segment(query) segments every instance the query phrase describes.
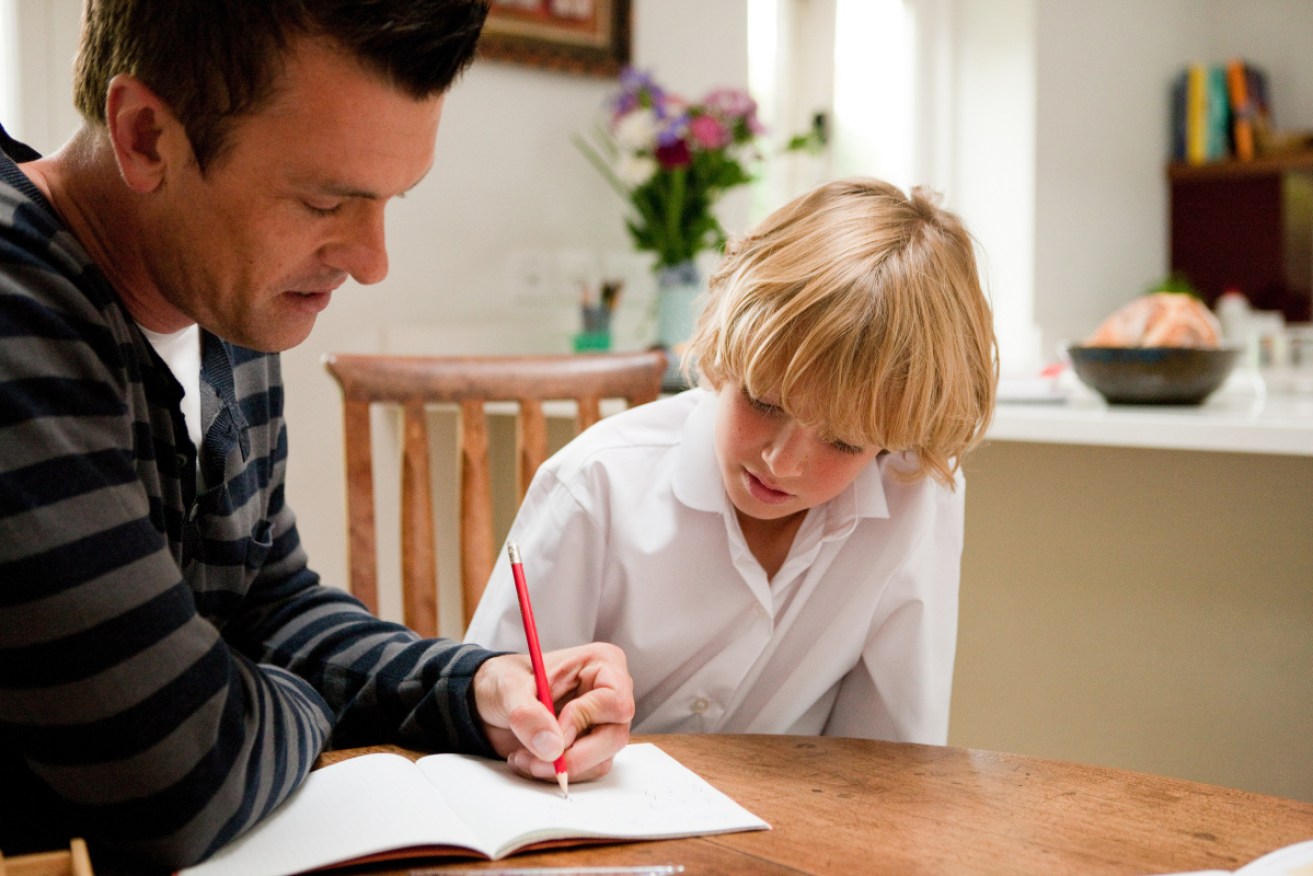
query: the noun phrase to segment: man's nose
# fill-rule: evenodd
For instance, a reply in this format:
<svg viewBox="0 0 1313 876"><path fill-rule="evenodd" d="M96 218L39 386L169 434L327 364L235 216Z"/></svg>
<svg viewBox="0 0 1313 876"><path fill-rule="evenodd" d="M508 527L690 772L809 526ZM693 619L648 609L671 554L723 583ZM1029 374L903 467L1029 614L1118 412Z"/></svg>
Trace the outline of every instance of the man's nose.
<svg viewBox="0 0 1313 876"><path fill-rule="evenodd" d="M365 285L379 282L386 277L389 265L386 247L383 205L368 204L344 229L341 237L326 249L325 258L332 267L345 271L360 284Z"/></svg>

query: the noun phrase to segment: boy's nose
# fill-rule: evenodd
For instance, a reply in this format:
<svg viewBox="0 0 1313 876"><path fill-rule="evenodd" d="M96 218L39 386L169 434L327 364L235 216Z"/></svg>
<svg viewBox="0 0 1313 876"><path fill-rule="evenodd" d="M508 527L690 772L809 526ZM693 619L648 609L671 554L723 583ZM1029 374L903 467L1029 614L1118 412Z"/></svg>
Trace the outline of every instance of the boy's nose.
<svg viewBox="0 0 1313 876"><path fill-rule="evenodd" d="M807 448L807 439L806 430L794 423L788 423L775 432L763 449L763 459L774 476L781 478L794 477L801 473L806 460Z"/></svg>

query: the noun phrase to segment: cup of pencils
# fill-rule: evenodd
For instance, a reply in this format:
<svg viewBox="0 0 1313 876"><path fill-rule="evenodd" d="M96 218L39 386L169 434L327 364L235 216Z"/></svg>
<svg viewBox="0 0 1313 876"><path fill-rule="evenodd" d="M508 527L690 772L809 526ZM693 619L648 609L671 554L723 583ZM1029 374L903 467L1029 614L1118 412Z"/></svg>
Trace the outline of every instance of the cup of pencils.
<svg viewBox="0 0 1313 876"><path fill-rule="evenodd" d="M582 330L573 337L573 348L576 353L593 352L603 352L611 349L611 319L619 299L623 283L617 279L602 282L599 296L595 298L590 288L584 287L581 302Z"/></svg>

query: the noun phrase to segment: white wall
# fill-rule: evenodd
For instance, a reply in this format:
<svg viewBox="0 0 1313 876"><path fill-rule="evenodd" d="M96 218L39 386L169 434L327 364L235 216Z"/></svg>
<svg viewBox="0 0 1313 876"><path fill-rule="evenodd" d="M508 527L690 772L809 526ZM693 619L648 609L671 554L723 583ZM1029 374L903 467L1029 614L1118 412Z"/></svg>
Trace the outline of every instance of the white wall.
<svg viewBox="0 0 1313 876"><path fill-rule="evenodd" d="M946 47L953 51L950 91L953 103L947 115L947 130L939 133L952 141L943 189L947 206L958 212L979 242L981 276L993 301L1001 357L1008 363L1033 360L1032 330L1034 315L1030 292L1034 287L1035 160L1036 124L1035 0L997 0L988 4L958 0L949 20L939 22L949 32Z"/></svg>
<svg viewBox="0 0 1313 876"><path fill-rule="evenodd" d="M1168 92L1174 74L1190 59L1218 63L1237 53L1257 62L1269 72L1277 127L1296 130L1313 129L1313 56L1297 35L1313 32L1313 3L1308 0L1098 0L913 0L923 12L931 11L945 28L955 100L946 113L945 142L922 145L923 152L938 148L949 156L927 165L939 175L950 206L960 211L982 244L987 281L994 296L1005 361L1023 366L1054 359L1059 341L1083 338L1107 314L1168 272L1168 191L1163 169L1169 153Z"/></svg>
<svg viewBox="0 0 1313 876"><path fill-rule="evenodd" d="M1041 353L1044 359L1054 358L1058 341L1082 339L1107 315L1167 272L1168 190L1163 169L1169 153L1168 95L1171 81L1186 59L1205 56L1207 19L1191 11L1201 6L1193 0L1103 0L1095 5L1074 0L1049 0L1040 4L1037 50L1037 118L1034 262L1035 318L1042 328Z"/></svg>
<svg viewBox="0 0 1313 876"><path fill-rule="evenodd" d="M0 60L0 76L15 76L15 81L4 81L5 112L13 114L2 120L9 133L44 153L54 150L77 129L80 118L72 106L71 88L72 60L76 51L82 0L4 0L0 10L0 27L12 27L16 30L5 35L0 44L7 56Z"/></svg>

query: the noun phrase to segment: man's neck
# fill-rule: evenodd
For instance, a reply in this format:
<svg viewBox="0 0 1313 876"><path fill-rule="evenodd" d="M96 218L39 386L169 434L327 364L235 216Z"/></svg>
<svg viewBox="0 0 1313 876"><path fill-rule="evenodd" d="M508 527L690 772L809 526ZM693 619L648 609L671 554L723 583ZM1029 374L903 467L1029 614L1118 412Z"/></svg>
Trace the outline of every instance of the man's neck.
<svg viewBox="0 0 1313 876"><path fill-rule="evenodd" d="M121 179L105 129L86 125L54 154L18 166L46 198L113 287L128 311L139 324L158 333L172 333L187 327L192 321L168 302L151 276L143 244L150 233L140 222L139 206L129 200L148 196L130 192Z"/></svg>

